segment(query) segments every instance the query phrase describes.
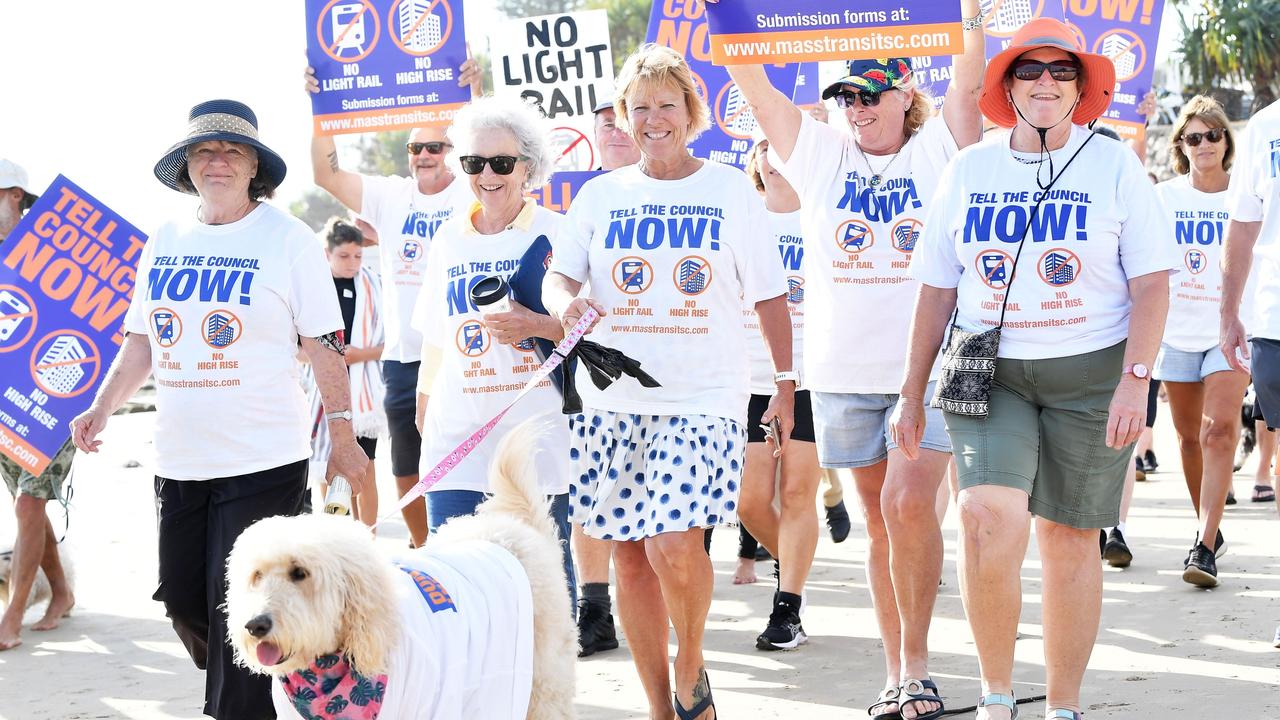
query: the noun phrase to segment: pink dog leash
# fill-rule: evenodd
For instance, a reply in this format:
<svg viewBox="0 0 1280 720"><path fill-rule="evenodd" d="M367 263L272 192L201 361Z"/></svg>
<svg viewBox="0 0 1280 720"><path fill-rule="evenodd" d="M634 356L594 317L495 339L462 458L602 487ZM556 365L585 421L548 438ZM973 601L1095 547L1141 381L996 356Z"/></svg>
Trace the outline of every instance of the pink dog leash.
<svg viewBox="0 0 1280 720"><path fill-rule="evenodd" d="M425 492L453 470L479 445L504 417L511 408L562 364L592 324L599 316L595 310L589 308L546 360L538 369L514 399L494 417L466 439L422 477L419 482L401 497L395 509L380 518L375 527L395 515L411 502L422 496Z"/></svg>

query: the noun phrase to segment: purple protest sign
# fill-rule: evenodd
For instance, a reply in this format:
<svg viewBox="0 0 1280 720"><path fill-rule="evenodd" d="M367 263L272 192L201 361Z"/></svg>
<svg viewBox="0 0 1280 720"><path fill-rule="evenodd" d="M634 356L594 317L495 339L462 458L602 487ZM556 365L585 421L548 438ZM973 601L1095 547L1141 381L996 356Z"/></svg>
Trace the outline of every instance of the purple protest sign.
<svg viewBox="0 0 1280 720"><path fill-rule="evenodd" d="M545 208L556 212L563 213L569 209L572 201L586 182L604 172L599 170L590 171L563 171L554 173L544 185L531 189L529 195L540 205Z"/></svg>
<svg viewBox="0 0 1280 720"><path fill-rule="evenodd" d="M1099 2L1095 0L1067 0L1067 18L1080 35L1086 50L1110 57L1116 68L1116 86L1110 107L1100 120L1115 129L1122 138L1144 141L1146 119L1137 113L1137 106L1151 87L1164 4L1164 0L1132 0L1128 2Z"/></svg>
<svg viewBox="0 0 1280 720"><path fill-rule="evenodd" d="M124 341L122 322L134 290L136 267L147 237L124 219L60 174L0 246L0 383L0 451L37 476L70 436L69 421L89 407L103 376Z"/></svg>
<svg viewBox="0 0 1280 720"><path fill-rule="evenodd" d="M307 58L320 84L320 91L311 97L315 132L324 135L380 131L449 124L457 110L471 99L470 89L457 85L457 70L467 58L462 0L305 0Z"/></svg>
<svg viewBox="0 0 1280 720"><path fill-rule="evenodd" d="M653 4L646 40L672 48L686 58L693 73L698 90L711 109L712 121L710 128L688 145L694 156L743 168L757 124L748 104L723 67L712 64L709 30L703 4L692 0L666 0ZM790 97L796 86L797 64L784 66L766 65L765 70L770 82Z"/></svg>
<svg viewBox="0 0 1280 720"><path fill-rule="evenodd" d="M819 66L817 62L805 62L799 64L795 86L792 96L792 101L796 106L804 107L821 103L821 88L818 83Z"/></svg>

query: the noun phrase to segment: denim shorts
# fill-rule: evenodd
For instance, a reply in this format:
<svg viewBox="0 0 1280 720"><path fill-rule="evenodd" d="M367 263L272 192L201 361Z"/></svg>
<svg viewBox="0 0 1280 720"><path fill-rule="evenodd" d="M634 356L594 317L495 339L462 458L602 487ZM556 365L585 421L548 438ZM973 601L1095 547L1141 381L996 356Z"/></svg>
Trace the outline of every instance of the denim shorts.
<svg viewBox="0 0 1280 720"><path fill-rule="evenodd" d="M1152 377L1160 381L1169 382L1199 383L1212 374L1232 370L1218 345L1201 352L1190 352L1176 349L1162 343L1152 371Z"/></svg>
<svg viewBox="0 0 1280 720"><path fill-rule="evenodd" d="M998 358L990 396L989 413L985 418L944 413L952 439L960 489L992 484L1026 492L1030 513L1077 529L1110 527L1116 525L1127 471L1131 466L1132 445L1117 449L1106 447L1105 438L1110 404L1121 375L1125 345L1124 341L1109 348L1067 357L1027 360Z"/></svg>
<svg viewBox="0 0 1280 720"><path fill-rule="evenodd" d="M831 393L811 391L817 448L820 465L825 468L859 468L874 465L887 459L889 450L898 447L891 439L889 421L899 396L895 394ZM926 424L921 443L922 448L945 453L951 452L951 444L941 411L928 406L936 385L930 382L924 395Z"/></svg>

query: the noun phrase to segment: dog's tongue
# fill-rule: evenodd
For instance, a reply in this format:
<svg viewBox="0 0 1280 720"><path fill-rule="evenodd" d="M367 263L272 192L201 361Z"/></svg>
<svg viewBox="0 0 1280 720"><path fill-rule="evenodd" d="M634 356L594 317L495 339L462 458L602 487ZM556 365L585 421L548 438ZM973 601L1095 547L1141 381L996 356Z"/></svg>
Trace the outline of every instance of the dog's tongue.
<svg viewBox="0 0 1280 720"><path fill-rule="evenodd" d="M282 655L281 651L274 643L268 642L262 642L257 645L256 651L259 662L264 666L270 667L275 665L280 662Z"/></svg>

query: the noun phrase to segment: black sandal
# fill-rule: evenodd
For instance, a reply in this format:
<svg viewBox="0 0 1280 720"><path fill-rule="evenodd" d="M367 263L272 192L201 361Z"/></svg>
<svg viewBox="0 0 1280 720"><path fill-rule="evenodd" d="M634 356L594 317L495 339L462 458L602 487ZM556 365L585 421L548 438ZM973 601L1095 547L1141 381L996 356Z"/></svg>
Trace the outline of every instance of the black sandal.
<svg viewBox="0 0 1280 720"><path fill-rule="evenodd" d="M909 679L900 686L899 704L900 714L903 707L910 703L928 702L935 703L940 707L932 711L924 714L917 714L915 720L933 720L946 714L945 706L936 684L930 679L919 680ZM933 695L925 694L926 689L932 691Z"/></svg>
<svg viewBox="0 0 1280 720"><path fill-rule="evenodd" d="M681 705L677 695L673 692L673 701L674 709L679 720L695 720L709 709L712 710L714 717L718 719L718 713L716 713L708 677L704 668L701 672L702 678L706 679L707 689L707 695L691 709L686 709Z"/></svg>

